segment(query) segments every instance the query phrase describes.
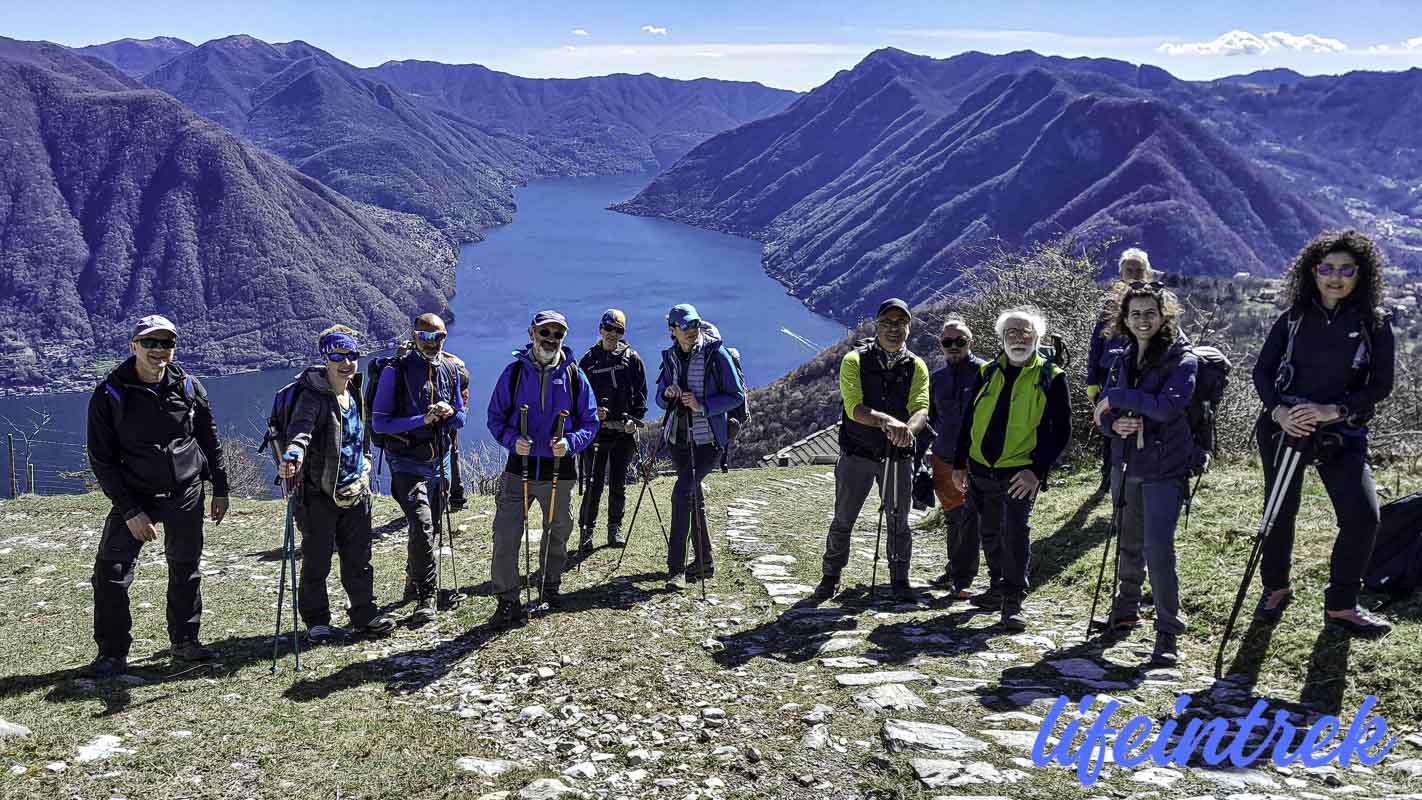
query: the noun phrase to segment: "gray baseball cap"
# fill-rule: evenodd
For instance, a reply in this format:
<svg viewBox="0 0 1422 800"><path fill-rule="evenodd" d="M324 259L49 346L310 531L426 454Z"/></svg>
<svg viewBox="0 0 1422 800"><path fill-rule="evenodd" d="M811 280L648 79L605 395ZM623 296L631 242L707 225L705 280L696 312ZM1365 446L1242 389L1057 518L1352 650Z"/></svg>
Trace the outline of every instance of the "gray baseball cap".
<svg viewBox="0 0 1422 800"><path fill-rule="evenodd" d="M153 333L163 331L170 332L176 337L178 332L175 325L166 317L159 315L151 315L141 318L134 327L130 339L132 341Z"/></svg>

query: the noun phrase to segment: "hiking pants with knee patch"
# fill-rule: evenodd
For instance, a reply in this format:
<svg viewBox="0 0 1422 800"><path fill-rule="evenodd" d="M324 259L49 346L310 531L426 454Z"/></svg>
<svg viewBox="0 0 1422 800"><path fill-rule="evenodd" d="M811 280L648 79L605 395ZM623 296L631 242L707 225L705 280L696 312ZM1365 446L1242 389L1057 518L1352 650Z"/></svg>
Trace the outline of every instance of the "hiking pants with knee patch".
<svg viewBox="0 0 1422 800"><path fill-rule="evenodd" d="M843 453L835 466L835 511L828 532L822 566L823 576L837 581L848 560L851 540L851 533L872 488L884 479L884 461ZM891 581L908 579L912 549L912 536L908 521L912 491L912 464L910 458L895 459L889 469L889 479L894 489L892 496L884 496L884 487L880 485L880 494L885 506L884 522L887 545L888 568Z"/></svg>

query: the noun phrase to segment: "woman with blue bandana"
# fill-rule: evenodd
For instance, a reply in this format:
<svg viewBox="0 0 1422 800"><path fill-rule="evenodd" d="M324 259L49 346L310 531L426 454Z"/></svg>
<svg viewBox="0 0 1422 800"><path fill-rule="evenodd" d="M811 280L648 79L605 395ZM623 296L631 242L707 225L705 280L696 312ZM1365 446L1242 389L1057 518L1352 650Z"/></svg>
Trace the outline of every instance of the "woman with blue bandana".
<svg viewBox="0 0 1422 800"><path fill-rule="evenodd" d="M361 393L350 384L357 374L361 354L356 331L338 324L321 332L319 344L323 365L308 368L297 381L301 388L286 432L290 436L280 473L284 479L303 474L295 520L302 534L302 560L299 613L307 625L308 639L314 643L345 637L346 630L332 625L326 588L333 552L340 552L340 580L349 600L349 619L356 633L386 634L396 626L391 616L378 614L373 588L371 498L369 483L371 465L365 432Z"/></svg>

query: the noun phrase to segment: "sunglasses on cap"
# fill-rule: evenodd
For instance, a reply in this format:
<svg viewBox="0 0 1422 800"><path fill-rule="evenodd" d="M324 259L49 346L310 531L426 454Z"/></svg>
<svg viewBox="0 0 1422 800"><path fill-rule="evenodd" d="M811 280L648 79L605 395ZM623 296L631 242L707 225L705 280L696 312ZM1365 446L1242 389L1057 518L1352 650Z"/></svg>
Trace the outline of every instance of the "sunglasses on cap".
<svg viewBox="0 0 1422 800"><path fill-rule="evenodd" d="M1136 281L1128 284L1129 288L1133 290L1142 290L1147 289L1157 291L1165 288L1165 284L1155 281L1148 282Z"/></svg>
<svg viewBox="0 0 1422 800"><path fill-rule="evenodd" d="M442 342L447 336L447 332L443 331L425 331L417 330L413 333L419 341L427 343L435 343Z"/></svg>
<svg viewBox="0 0 1422 800"><path fill-rule="evenodd" d="M1321 276L1330 276L1336 274L1344 278L1349 278L1354 276L1358 272L1358 267L1354 264L1338 266L1322 263L1316 267L1316 273Z"/></svg>
<svg viewBox="0 0 1422 800"><path fill-rule="evenodd" d="M960 348L965 347L969 344L969 340L965 337L945 337L940 340L940 344L945 348Z"/></svg>
<svg viewBox="0 0 1422 800"><path fill-rule="evenodd" d="M563 339L566 333L562 328L544 327L537 330L537 334L540 338L558 341Z"/></svg>
<svg viewBox="0 0 1422 800"><path fill-rule="evenodd" d="M171 350L176 347L176 339L172 339L148 337L138 339L138 343L145 349L156 349Z"/></svg>
<svg viewBox="0 0 1422 800"><path fill-rule="evenodd" d="M339 363L347 361L354 362L360 359L362 354L357 350L352 352L333 352L325 354L328 362L335 363Z"/></svg>
<svg viewBox="0 0 1422 800"><path fill-rule="evenodd" d="M614 332L620 335L625 333L625 329L614 325L603 324L599 327L605 331Z"/></svg>

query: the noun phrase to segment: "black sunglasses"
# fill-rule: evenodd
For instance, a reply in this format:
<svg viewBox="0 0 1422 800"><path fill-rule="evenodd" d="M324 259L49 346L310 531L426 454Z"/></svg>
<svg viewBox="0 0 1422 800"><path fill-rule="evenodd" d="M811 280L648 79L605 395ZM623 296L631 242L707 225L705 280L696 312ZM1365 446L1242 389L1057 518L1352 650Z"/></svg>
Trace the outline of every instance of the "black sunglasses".
<svg viewBox="0 0 1422 800"><path fill-rule="evenodd" d="M1147 282L1135 281L1128 285L1131 290L1141 290L1146 289L1158 291L1165 288L1165 284L1155 281Z"/></svg>
<svg viewBox="0 0 1422 800"><path fill-rule="evenodd" d="M969 340L965 337L947 337L940 340L941 345L946 348L958 348L965 347L969 344Z"/></svg>
<svg viewBox="0 0 1422 800"><path fill-rule="evenodd" d="M625 329L616 326L610 325L600 325L601 329L610 332L614 332L620 335L625 333Z"/></svg>
<svg viewBox="0 0 1422 800"><path fill-rule="evenodd" d="M137 341L145 349L156 349L171 350L176 347L176 339L152 338L142 338Z"/></svg>
<svg viewBox="0 0 1422 800"><path fill-rule="evenodd" d="M537 333L540 338L548 339L557 341L563 339L565 335L565 331L558 328L545 328L538 329Z"/></svg>
<svg viewBox="0 0 1422 800"><path fill-rule="evenodd" d="M352 352L334 352L326 354L326 359L332 363L340 363L344 361L356 362L360 359L362 354L358 351Z"/></svg>

